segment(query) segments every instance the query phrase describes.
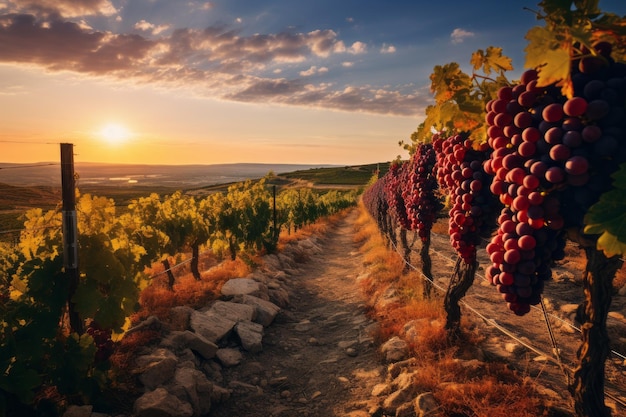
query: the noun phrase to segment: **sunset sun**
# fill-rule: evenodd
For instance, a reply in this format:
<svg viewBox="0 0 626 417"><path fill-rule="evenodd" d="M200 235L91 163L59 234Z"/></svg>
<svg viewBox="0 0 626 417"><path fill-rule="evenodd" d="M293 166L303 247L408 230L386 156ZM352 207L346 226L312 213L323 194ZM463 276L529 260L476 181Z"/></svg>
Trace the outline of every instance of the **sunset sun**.
<svg viewBox="0 0 626 417"><path fill-rule="evenodd" d="M110 144L115 145L123 143L127 141L131 136L131 132L124 126L120 124L116 123L108 123L101 128L98 133L100 138Z"/></svg>

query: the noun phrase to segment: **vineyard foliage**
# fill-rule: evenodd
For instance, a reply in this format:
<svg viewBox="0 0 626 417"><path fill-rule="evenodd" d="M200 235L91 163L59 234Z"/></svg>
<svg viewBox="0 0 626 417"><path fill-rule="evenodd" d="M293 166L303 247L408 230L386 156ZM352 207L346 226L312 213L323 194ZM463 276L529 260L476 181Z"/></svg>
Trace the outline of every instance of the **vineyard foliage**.
<svg viewBox="0 0 626 417"><path fill-rule="evenodd" d="M32 404L38 393L51 388L72 402L81 402L95 396L110 374L108 360L114 347L111 339L118 340L130 324L129 318L139 307L139 294L152 280L146 272L154 263L179 260L191 253L192 272L199 280L196 261L201 250L212 250L219 258L226 253L233 258L242 251L272 250L276 245L280 230L289 231L356 204L356 191L337 191L319 192L308 189L285 189L276 195L276 231L273 222L273 196L267 178L231 185L226 193L214 193L199 201L179 191L164 197L155 194L132 201L120 215L112 199L84 194L77 199L79 283L71 300L64 266L61 210L30 209L24 216L24 227L17 245L3 244L0 248L0 313L3 317L0 336L0 415L13 403ZM71 330L68 318L68 300L84 322L87 330L83 335Z"/></svg>

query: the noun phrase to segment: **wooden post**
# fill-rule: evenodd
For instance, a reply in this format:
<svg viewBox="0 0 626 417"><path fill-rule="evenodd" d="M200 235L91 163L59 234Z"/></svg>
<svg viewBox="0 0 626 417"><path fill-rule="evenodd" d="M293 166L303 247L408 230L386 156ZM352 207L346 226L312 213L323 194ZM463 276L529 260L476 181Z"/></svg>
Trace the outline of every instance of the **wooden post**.
<svg viewBox="0 0 626 417"><path fill-rule="evenodd" d="M278 239L277 220L276 196L276 185L273 185L273 235L274 243L276 243Z"/></svg>
<svg viewBox="0 0 626 417"><path fill-rule="evenodd" d="M61 143L61 170L62 192L63 247L64 265L64 269L69 284L68 289L68 308L71 330L80 334L84 333L84 327L77 312L72 301L73 296L77 289L79 281L78 260L77 223L76 210L75 179L73 153L73 144L67 143Z"/></svg>

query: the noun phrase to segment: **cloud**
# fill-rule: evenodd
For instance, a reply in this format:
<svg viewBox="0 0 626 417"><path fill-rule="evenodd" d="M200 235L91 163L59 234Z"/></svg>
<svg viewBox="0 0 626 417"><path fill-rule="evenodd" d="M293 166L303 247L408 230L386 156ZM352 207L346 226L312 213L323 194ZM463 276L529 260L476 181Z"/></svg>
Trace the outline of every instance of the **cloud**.
<svg viewBox="0 0 626 417"><path fill-rule="evenodd" d="M467 38L475 36L474 32L470 32L460 28L455 28L451 34L450 37L453 44L456 44L461 43Z"/></svg>
<svg viewBox="0 0 626 417"><path fill-rule="evenodd" d="M391 45L383 44L383 46L381 48L380 52L384 54L389 54L397 52L395 46Z"/></svg>
<svg viewBox="0 0 626 417"><path fill-rule="evenodd" d="M349 53L354 54L362 54L367 52L367 46L364 42L357 41L352 44L352 45L348 50Z"/></svg>
<svg viewBox="0 0 626 417"><path fill-rule="evenodd" d="M341 63L342 66L347 68L355 66L353 62L345 61Z"/></svg>
<svg viewBox="0 0 626 417"><path fill-rule="evenodd" d="M110 0L9 0L7 1L19 10L37 12L43 14L56 14L67 18L94 15L112 16L118 12Z"/></svg>
<svg viewBox="0 0 626 417"><path fill-rule="evenodd" d="M318 85L306 84L299 80L289 80L283 79L270 82L266 80L258 80L249 87L225 98L246 102L258 102L305 106L340 110L392 115L411 116L423 113L427 105L431 104L429 96L419 94L415 92L409 94L395 90L378 89L367 86L348 86L340 90L333 89L331 84L323 83Z"/></svg>
<svg viewBox="0 0 626 417"><path fill-rule="evenodd" d="M328 65L307 65L295 79L281 78L282 73L276 68L284 68L284 64L320 62L335 56L361 54L367 52L367 44L356 41L348 49L335 31L329 30L316 30L304 33L291 31L266 34L245 35L227 26L210 26L203 29L179 28L167 34L162 33L163 28L144 20L137 22L135 26L138 30L162 34L157 38L149 38L140 34L115 33L95 30L81 23L82 19L70 20L53 14L0 13L0 62L15 65L37 65L49 71L68 71L126 82L147 83L166 88L186 88L201 96L248 102L265 102L353 111L403 115L418 115L430 100L428 94L418 93L407 88L344 86L321 82L313 83L304 80L312 76L329 72ZM89 4L94 12L107 1L80 0L80 4ZM352 67L352 62L344 61L341 66ZM55 0L54 4L61 5L65 2Z"/></svg>
<svg viewBox="0 0 626 417"><path fill-rule="evenodd" d="M148 22L146 20L142 20L138 22L133 26L137 29L144 31L150 31L153 35L157 35L163 32L171 27L171 25L158 25L158 26Z"/></svg>
<svg viewBox="0 0 626 417"><path fill-rule="evenodd" d="M300 76L305 77L311 76L317 74L325 73L329 72L327 67L321 67L319 68L315 66L311 66L308 70L302 71L299 74Z"/></svg>

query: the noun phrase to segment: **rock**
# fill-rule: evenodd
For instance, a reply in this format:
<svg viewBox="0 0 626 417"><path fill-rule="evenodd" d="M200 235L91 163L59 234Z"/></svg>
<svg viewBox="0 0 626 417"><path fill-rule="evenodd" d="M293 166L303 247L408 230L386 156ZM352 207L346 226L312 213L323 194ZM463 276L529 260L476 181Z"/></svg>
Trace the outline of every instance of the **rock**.
<svg viewBox="0 0 626 417"><path fill-rule="evenodd" d="M275 254L271 254L266 256L263 258L264 265L265 263L266 268L273 270L280 270L281 268L280 262L278 258Z"/></svg>
<svg viewBox="0 0 626 417"><path fill-rule="evenodd" d="M432 415L439 406L436 400L431 392L425 392L417 396L414 401L414 409L416 417L424 417Z"/></svg>
<svg viewBox="0 0 626 417"><path fill-rule="evenodd" d="M140 382L149 390L152 390L169 380L173 377L178 361L177 357L170 351L166 349L160 348L149 354L138 357L136 361L141 373L139 377Z"/></svg>
<svg viewBox="0 0 626 417"><path fill-rule="evenodd" d="M298 323L294 326L294 330L298 332L308 332L313 328L313 324L308 319L304 319Z"/></svg>
<svg viewBox="0 0 626 417"><path fill-rule="evenodd" d="M253 353L257 353L263 350L262 344L263 330L263 325L249 321L241 321L235 327L235 331L239 337L243 348Z"/></svg>
<svg viewBox="0 0 626 417"><path fill-rule="evenodd" d="M281 265L283 268L281 269L287 269L295 267L295 264L293 259L282 252L277 254L278 257Z"/></svg>
<svg viewBox="0 0 626 417"><path fill-rule="evenodd" d="M137 399L134 404L134 415L137 417L192 417L194 414L191 404L179 400L175 395L171 394L163 388L158 388L153 391L147 392Z"/></svg>
<svg viewBox="0 0 626 417"><path fill-rule="evenodd" d="M280 307L270 301L264 300L254 296L244 295L239 297L235 297L232 301L251 306L255 309L255 317L253 321L266 327L270 325L280 310Z"/></svg>
<svg viewBox="0 0 626 417"><path fill-rule="evenodd" d="M390 385L383 383L380 384L377 384L373 387L371 395L375 397L376 397L389 394L391 391Z"/></svg>
<svg viewBox="0 0 626 417"><path fill-rule="evenodd" d="M413 358L406 359L408 360L393 363L389 365L387 370L390 376L390 377L394 379L398 377L403 370L413 367L417 364L417 359Z"/></svg>
<svg viewBox="0 0 626 417"><path fill-rule="evenodd" d="M63 417L91 417L93 406L89 405L77 406L79 405L69 405L67 409L63 415Z"/></svg>
<svg viewBox="0 0 626 417"><path fill-rule="evenodd" d="M337 344L337 346L341 349L346 349L354 346L359 341L354 340L350 340L348 341L339 341Z"/></svg>
<svg viewBox="0 0 626 417"><path fill-rule="evenodd" d="M208 312L216 314L228 319L236 322L243 321L250 321L255 319L255 309L253 306L249 305L231 302L218 301L217 301L212 304Z"/></svg>
<svg viewBox="0 0 626 417"><path fill-rule="evenodd" d="M211 408L211 396L213 389L213 385L202 372L196 369L184 368L179 368L176 371L173 381L168 387L170 392L183 402L188 402L192 407L194 416L202 416L207 414Z"/></svg>
<svg viewBox="0 0 626 417"><path fill-rule="evenodd" d="M416 388L413 384L393 392L384 400L382 406L384 410L387 414L395 414L396 411L401 405L410 401L413 399L416 393Z"/></svg>
<svg viewBox="0 0 626 417"><path fill-rule="evenodd" d="M243 358L243 356L239 350L230 348L225 348L223 349L219 349L216 354L217 358L224 367L232 367L240 364Z"/></svg>
<svg viewBox="0 0 626 417"><path fill-rule="evenodd" d="M213 391L211 397L211 399L212 403L217 404L226 401L230 398L231 392L231 391L227 389L217 385L213 385Z"/></svg>
<svg viewBox="0 0 626 417"><path fill-rule="evenodd" d="M387 341L381 346L381 350L387 362L396 362L401 361L407 359L408 355L408 344L397 336L395 336Z"/></svg>
<svg viewBox="0 0 626 417"><path fill-rule="evenodd" d="M190 307L186 306L177 306L170 309L169 320L169 327L171 331L184 331L189 329L190 323L190 319L191 315L194 310Z"/></svg>
<svg viewBox="0 0 626 417"><path fill-rule="evenodd" d="M402 373L392 381L391 385L392 389L397 390L404 390L412 386L415 380L416 372L406 372Z"/></svg>
<svg viewBox="0 0 626 417"><path fill-rule="evenodd" d="M250 278L235 278L227 281L223 286L221 290L222 295L227 296L246 295L250 295L259 296L263 291L264 293L262 284Z"/></svg>
<svg viewBox="0 0 626 417"><path fill-rule="evenodd" d="M187 330L185 331L176 331L172 332L161 342L161 346L165 347L175 352L182 352L186 347L197 353L205 359L210 359L214 357L219 347L214 343L206 339L199 334Z"/></svg>
<svg viewBox="0 0 626 417"><path fill-rule="evenodd" d="M515 355L518 355L524 352L524 350L525 350L523 346L517 343L511 342L509 342L505 344L505 351L506 351Z"/></svg>
<svg viewBox="0 0 626 417"><path fill-rule="evenodd" d="M397 408L396 412L395 417L416 417L415 407L412 403L408 402L401 405Z"/></svg>
<svg viewBox="0 0 626 417"><path fill-rule="evenodd" d="M289 293L283 288L279 288L275 289L268 289L269 300L276 305L282 308L286 308L289 304Z"/></svg>
<svg viewBox="0 0 626 417"><path fill-rule="evenodd" d="M231 332L237 322L212 312L203 312L195 311L191 314L190 325L193 331L208 340L214 343L226 336Z"/></svg>

